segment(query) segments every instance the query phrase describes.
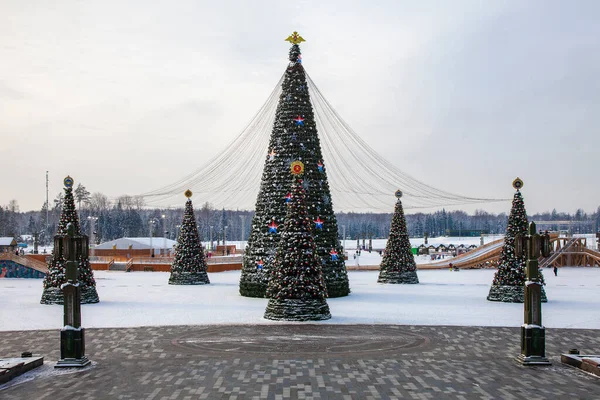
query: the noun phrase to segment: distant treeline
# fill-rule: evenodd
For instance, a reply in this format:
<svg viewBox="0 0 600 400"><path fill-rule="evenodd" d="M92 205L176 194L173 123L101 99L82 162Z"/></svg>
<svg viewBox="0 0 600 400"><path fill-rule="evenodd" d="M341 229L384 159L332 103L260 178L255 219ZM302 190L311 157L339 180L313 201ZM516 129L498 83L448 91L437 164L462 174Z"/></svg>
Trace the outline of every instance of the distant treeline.
<svg viewBox="0 0 600 400"><path fill-rule="evenodd" d="M81 227L88 236L93 232L97 243L123 237L161 237L176 238L184 209L148 209L139 198L123 196L111 203L105 194L97 193L90 194L80 184L75 191L75 198L80 214ZM479 231L491 234L505 234L508 217L506 213L492 214L478 209L472 216L462 211L447 211L443 210L429 213L406 214L408 230L411 237L422 237L426 232L430 237L460 234L471 235ZM22 235L32 235L37 232L41 244L48 244L52 239L58 225L62 204L62 194L55 199L52 207L48 209L45 204L40 211L20 212L17 202L13 200L7 206L0 206L0 236L10 236L18 238ZM215 209L208 202L198 207L195 212L197 219L201 240L223 241L224 237L229 241L248 240L253 215L253 211ZM387 238L389 231L392 213L337 213L340 240L345 231L346 239ZM574 214L562 213L555 211L529 215L529 221L577 221L570 229L575 233L591 233L600 231L600 206L595 212L589 215L580 209ZM548 230L566 229L565 226L547 225L539 227Z"/></svg>

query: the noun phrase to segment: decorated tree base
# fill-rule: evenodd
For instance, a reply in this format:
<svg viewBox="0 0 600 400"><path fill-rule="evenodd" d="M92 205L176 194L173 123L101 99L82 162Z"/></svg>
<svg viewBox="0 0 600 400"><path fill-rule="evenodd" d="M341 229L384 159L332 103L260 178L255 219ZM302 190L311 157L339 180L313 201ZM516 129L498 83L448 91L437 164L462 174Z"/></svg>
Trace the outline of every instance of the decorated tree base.
<svg viewBox="0 0 600 400"><path fill-rule="evenodd" d="M240 295L247 297L262 298L266 297L266 292L267 284L262 282L246 281L241 281L240 284Z"/></svg>
<svg viewBox="0 0 600 400"><path fill-rule="evenodd" d="M64 304L64 298L62 290L60 288L52 287L44 289L40 303L43 304L57 304L61 305ZM99 297L95 287L85 286L87 287L82 287L81 294L81 304L94 304L99 302Z"/></svg>
<svg viewBox="0 0 600 400"><path fill-rule="evenodd" d="M51 287L43 290L42 297L40 303L43 304L63 304L64 302L63 294L61 289L55 287Z"/></svg>
<svg viewBox="0 0 600 400"><path fill-rule="evenodd" d="M347 296L350 292L349 284L347 280L346 281L326 282L327 292L327 297L330 298L343 297Z"/></svg>
<svg viewBox="0 0 600 400"><path fill-rule="evenodd" d="M172 272L169 279L169 284L174 285L199 285L210 284L210 282L207 273L202 271L203 272L184 272L178 273Z"/></svg>
<svg viewBox="0 0 600 400"><path fill-rule="evenodd" d="M96 287L90 286L83 286L81 292L81 304L91 304L98 303L99 301L99 297L97 293Z"/></svg>
<svg viewBox="0 0 600 400"><path fill-rule="evenodd" d="M524 286L496 285L492 285L488 296L486 300L493 301L515 303L524 303L525 294L524 293L525 291ZM541 302L547 302L547 298L543 285L541 288Z"/></svg>
<svg viewBox="0 0 600 400"><path fill-rule="evenodd" d="M419 280L416 271L381 271L378 279L378 283L389 284L418 284Z"/></svg>
<svg viewBox="0 0 600 400"><path fill-rule="evenodd" d="M331 314L327 302L319 299L270 299L265 312L264 318L272 320L295 321L313 321L326 320L331 318Z"/></svg>
<svg viewBox="0 0 600 400"><path fill-rule="evenodd" d="M244 281L240 283L240 295L245 297L262 298L266 297L266 292L267 284L259 282ZM347 281L345 282L329 282L327 285L327 297L330 298L344 297L349 295L350 291L349 285Z"/></svg>

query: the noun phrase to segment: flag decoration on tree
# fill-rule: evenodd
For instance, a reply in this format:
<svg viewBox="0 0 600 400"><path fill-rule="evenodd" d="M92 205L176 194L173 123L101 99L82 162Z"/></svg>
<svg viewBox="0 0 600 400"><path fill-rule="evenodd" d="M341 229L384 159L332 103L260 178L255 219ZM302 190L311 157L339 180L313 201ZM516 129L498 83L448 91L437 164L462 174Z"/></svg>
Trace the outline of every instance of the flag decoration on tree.
<svg viewBox="0 0 600 400"><path fill-rule="evenodd" d="M169 279L169 284L178 285L202 285L210 283L207 273L207 265L203 247L199 237L197 225L191 198L192 192L188 190L184 193L188 199L186 202L180 232L177 241L174 258L171 268L171 273Z"/></svg>
<svg viewBox="0 0 600 400"><path fill-rule="evenodd" d="M526 276L525 269L526 259L525 255L518 257L515 252L515 239L518 234L526 234L528 227L528 221L522 195L520 190L523 186L523 181L518 178L513 182L513 186L516 190L514 195L503 246L501 252L498 265L487 300L492 301L496 301L518 303L524 303L524 296ZM542 293L541 295L543 303L547 301L545 290L542 285ZM542 272L540 269L539 274L541 283L544 284Z"/></svg>
<svg viewBox="0 0 600 400"><path fill-rule="evenodd" d="M67 282L66 275L66 263L67 261L63 255L58 253L58 249L55 248L48 264L48 272L43 282L43 291L40 304L64 304L64 298L61 287ZM70 222L73 227L74 236L84 236L81 232L78 214L75 205L74 197L72 188L74 183L73 179L68 175L64 180L64 198L57 233L54 239L67 236L67 226ZM99 299L96 288L96 284L90 264L88 256L82 255L78 261L77 280L81 289L81 304L87 304L98 303Z"/></svg>
<svg viewBox="0 0 600 400"><path fill-rule="evenodd" d="M380 271L377 283L402 284L418 284L417 268L412 251L412 247L410 243L407 228L406 221L401 201L402 193L399 189L396 193L397 200L390 228L390 231L385 250L380 267Z"/></svg>
<svg viewBox="0 0 600 400"><path fill-rule="evenodd" d="M289 206L278 245L275 260L270 270L270 278L266 292L266 296L269 301L263 318L274 320L301 321L326 320L332 317L326 300L326 289L323 280L320 257L317 255L310 222L306 207L306 193L300 180L293 185L292 200Z"/></svg>
<svg viewBox="0 0 600 400"><path fill-rule="evenodd" d="M240 294L249 297L264 297L270 275L269 271L274 260L280 233L271 229L270 225L273 218L282 226L284 226L288 204L284 199L290 188L290 170L302 170L308 215L311 222L320 217L323 224L321 230L312 224L312 232L329 297L339 297L348 295L350 291L347 273L344 262L340 257L334 261L329 253L332 248L341 253L341 247L338 237L338 227L332 204L326 170L320 171L318 165L323 159L320 143L303 65L299 62L300 50L298 44L305 40L296 33L286 39L292 43L289 53L289 63L283 79L281 96L278 104L268 150L277 154L273 161L265 161L260 189L257 197L252 225L244 258L240 282ZM264 261L263 269L259 271L256 267L258 260Z"/></svg>

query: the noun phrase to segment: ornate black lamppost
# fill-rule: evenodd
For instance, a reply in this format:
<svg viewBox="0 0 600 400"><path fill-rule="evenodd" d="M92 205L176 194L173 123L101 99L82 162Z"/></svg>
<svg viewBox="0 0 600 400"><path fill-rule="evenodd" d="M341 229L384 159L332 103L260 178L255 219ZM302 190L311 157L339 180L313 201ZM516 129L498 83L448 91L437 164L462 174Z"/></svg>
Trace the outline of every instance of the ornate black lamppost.
<svg viewBox="0 0 600 400"><path fill-rule="evenodd" d="M66 265L66 273L67 283L63 284L62 288L64 299L64 326L61 331L61 357L55 367L57 368L70 367L83 367L90 364L90 360L85 356L85 350L84 329L81 325L81 291L77 278L77 272L79 260L82 256L86 258L89 246L88 237L84 235L80 236L74 236L74 226L70 222L67 226L67 236L56 235L55 240L55 251L62 255L67 260Z"/></svg>
<svg viewBox="0 0 600 400"><path fill-rule="evenodd" d="M527 234L521 234L516 236L515 245L515 251L518 256L526 255L526 277L524 299L524 323L521 327L521 354L517 359L524 365L551 365L550 361L545 357L545 329L542 324L541 301L541 285L539 277L538 264L538 258L540 254L545 257L548 257L550 253L550 242L547 230L544 234L536 234L536 224L532 221L529 225Z"/></svg>

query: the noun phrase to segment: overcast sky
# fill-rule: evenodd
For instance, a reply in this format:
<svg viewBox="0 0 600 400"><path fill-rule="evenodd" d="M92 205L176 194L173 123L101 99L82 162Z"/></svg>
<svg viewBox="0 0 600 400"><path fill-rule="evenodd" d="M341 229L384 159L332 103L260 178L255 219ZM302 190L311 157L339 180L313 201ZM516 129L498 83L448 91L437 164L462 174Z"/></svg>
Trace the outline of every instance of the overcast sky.
<svg viewBox="0 0 600 400"><path fill-rule="evenodd" d="M551 210L574 212L578 207L592 213L600 204L600 1L492 1L277 1L66 1L0 0L0 168L2 179L0 206L16 198L22 210L40 209L45 201L45 170L49 170L51 201L61 189L63 179L68 173L92 192L102 192L112 197L154 190L184 177L220 151L240 132L271 92L286 67L289 44L283 40L296 29L307 41L301 45L305 68L334 107L369 144L404 172L441 189L474 197L512 198L511 181L518 175L526 182L523 191L528 213ZM509 212L510 203L477 206L492 212Z"/></svg>

